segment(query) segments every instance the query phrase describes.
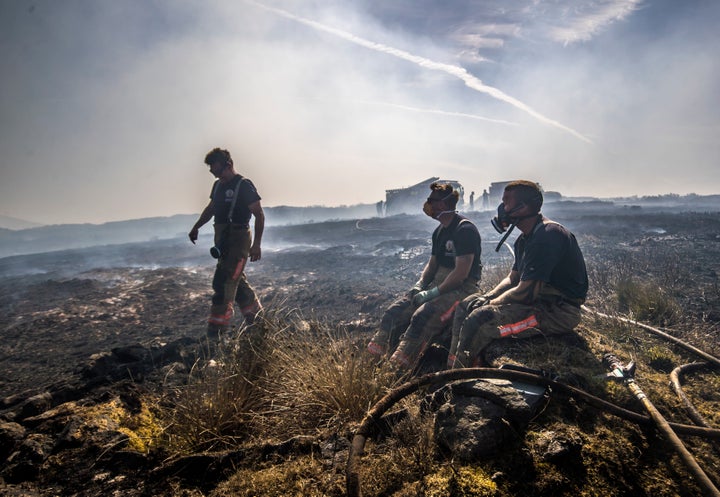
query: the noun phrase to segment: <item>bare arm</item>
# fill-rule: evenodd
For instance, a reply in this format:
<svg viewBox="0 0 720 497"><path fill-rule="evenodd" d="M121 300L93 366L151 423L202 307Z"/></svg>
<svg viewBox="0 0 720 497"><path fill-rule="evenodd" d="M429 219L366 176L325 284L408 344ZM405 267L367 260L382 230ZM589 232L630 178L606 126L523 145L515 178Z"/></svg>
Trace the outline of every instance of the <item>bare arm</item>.
<svg viewBox="0 0 720 497"><path fill-rule="evenodd" d="M198 220L194 225L188 235L192 243L195 244L198 237L199 228L206 224L213 216L213 201L211 200L202 212Z"/></svg>
<svg viewBox="0 0 720 497"><path fill-rule="evenodd" d="M461 286L463 282L468 276L471 269L474 258L474 254L466 254L468 255L457 256L455 259L455 267L438 287L441 294L449 292Z"/></svg>
<svg viewBox="0 0 720 497"><path fill-rule="evenodd" d="M511 271L506 277L491 290L483 294L484 298L489 301L497 297L515 286L519 283L519 273L516 271Z"/></svg>
<svg viewBox="0 0 720 497"><path fill-rule="evenodd" d="M265 218L263 209L259 200L248 205L248 207L255 219L254 226L254 233L253 242L250 251L250 261L256 261L261 259L261 242L264 229Z"/></svg>
<svg viewBox="0 0 720 497"><path fill-rule="evenodd" d="M433 255L428 262L422 272L420 280L424 287L425 287L432 282L438 269L438 265L436 257Z"/></svg>
<svg viewBox="0 0 720 497"><path fill-rule="evenodd" d="M497 304L514 303L531 304L535 299L542 285L542 282L537 280L526 280L521 282L492 299L489 303L494 305Z"/></svg>

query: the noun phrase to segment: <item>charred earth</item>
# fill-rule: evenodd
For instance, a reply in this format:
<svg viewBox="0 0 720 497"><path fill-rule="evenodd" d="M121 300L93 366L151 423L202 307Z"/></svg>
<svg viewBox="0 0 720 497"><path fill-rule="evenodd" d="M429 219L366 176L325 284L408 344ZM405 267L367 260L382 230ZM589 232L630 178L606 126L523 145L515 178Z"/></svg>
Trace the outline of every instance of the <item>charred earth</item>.
<svg viewBox="0 0 720 497"><path fill-rule="evenodd" d="M195 246L182 238L2 258L0 268L0 494L36 496L65 495L344 495L344 460L349 440L362 415L309 427L297 422L296 431L259 433L237 438L238 443L192 450L168 443L158 410L176 410L168 391L183 388L195 370L219 360L204 337L213 261L207 254L208 237ZM366 495L432 495L437 487L461 495L700 495L701 490L655 429L627 421L555 391L524 433L500 451L457 467L451 458L394 428L372 440L363 481ZM591 280L589 309L626 316L661 328L717 357L720 322L720 220L716 213L646 212L641 209L558 209L547 214L574 231L586 256ZM247 274L266 307L300 328L319 323L356 344L353 354L363 355L362 346L378 323L385 307L415 281L430 253L429 235L436 224L424 216L399 216L268 228L261 262L248 265ZM620 385L603 380L602 353L609 350L638 363L638 379L669 421L693 423L666 381L670 369L698 358L633 326L586 315L577 338L556 343L512 341L495 343L486 358L495 366L508 363L555 372L562 381L638 412L643 410ZM711 367L686 378L688 394L710 427L720 427L720 380ZM509 269L512 259L507 248L494 251L498 238L488 222L492 213L470 212L483 237L483 289L493 286ZM689 436L684 440L717 486L720 467L717 440ZM387 469L386 481L371 472L376 463ZM412 400L402 409L413 412Z"/></svg>

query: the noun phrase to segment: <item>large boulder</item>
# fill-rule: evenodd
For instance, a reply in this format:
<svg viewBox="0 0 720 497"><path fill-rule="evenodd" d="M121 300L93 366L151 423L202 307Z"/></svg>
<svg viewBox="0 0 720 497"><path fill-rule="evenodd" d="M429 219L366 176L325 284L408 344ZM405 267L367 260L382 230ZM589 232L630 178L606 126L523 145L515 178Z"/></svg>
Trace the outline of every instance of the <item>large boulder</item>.
<svg viewBox="0 0 720 497"><path fill-rule="evenodd" d="M448 452L458 461L467 462L494 455L510 443L515 443L542 404L546 394L544 388L506 380L490 379L461 381L449 384L435 392L432 396L429 404L435 412L434 429L435 438L440 448Z"/></svg>

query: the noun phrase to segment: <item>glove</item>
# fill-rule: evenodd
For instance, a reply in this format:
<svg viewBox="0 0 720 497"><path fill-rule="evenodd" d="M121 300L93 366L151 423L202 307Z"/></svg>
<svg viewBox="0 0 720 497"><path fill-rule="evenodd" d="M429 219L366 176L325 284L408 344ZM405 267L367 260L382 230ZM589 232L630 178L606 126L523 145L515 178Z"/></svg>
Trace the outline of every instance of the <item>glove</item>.
<svg viewBox="0 0 720 497"><path fill-rule="evenodd" d="M484 295L477 298L477 299L472 302L470 306L468 306L469 310L473 310L480 307L485 305L492 300L492 299Z"/></svg>
<svg viewBox="0 0 720 497"><path fill-rule="evenodd" d="M407 295L411 298L412 298L423 290L424 286L423 282L422 280L418 280L414 285L408 292Z"/></svg>
<svg viewBox="0 0 720 497"><path fill-rule="evenodd" d="M413 297L413 303L417 306L419 306L426 302L431 300L439 296L440 294L438 287L433 287L432 289L426 290L421 291Z"/></svg>

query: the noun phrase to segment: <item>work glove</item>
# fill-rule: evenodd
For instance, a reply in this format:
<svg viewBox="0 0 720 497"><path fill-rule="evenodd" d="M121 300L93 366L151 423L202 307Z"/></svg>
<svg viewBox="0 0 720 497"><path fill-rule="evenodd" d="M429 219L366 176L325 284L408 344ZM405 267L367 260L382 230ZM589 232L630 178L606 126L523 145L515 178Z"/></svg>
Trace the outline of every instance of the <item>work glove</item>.
<svg viewBox="0 0 720 497"><path fill-rule="evenodd" d="M492 300L492 299L484 295L476 298L467 306L467 309L468 313L476 309L485 305Z"/></svg>
<svg viewBox="0 0 720 497"><path fill-rule="evenodd" d="M408 297L412 298L419 293L424 290L424 285L422 280L418 280L411 289L407 292Z"/></svg>
<svg viewBox="0 0 720 497"><path fill-rule="evenodd" d="M413 301L414 305L419 306L439 296L440 294L438 287L433 287L432 289L426 290L421 291L413 297Z"/></svg>

